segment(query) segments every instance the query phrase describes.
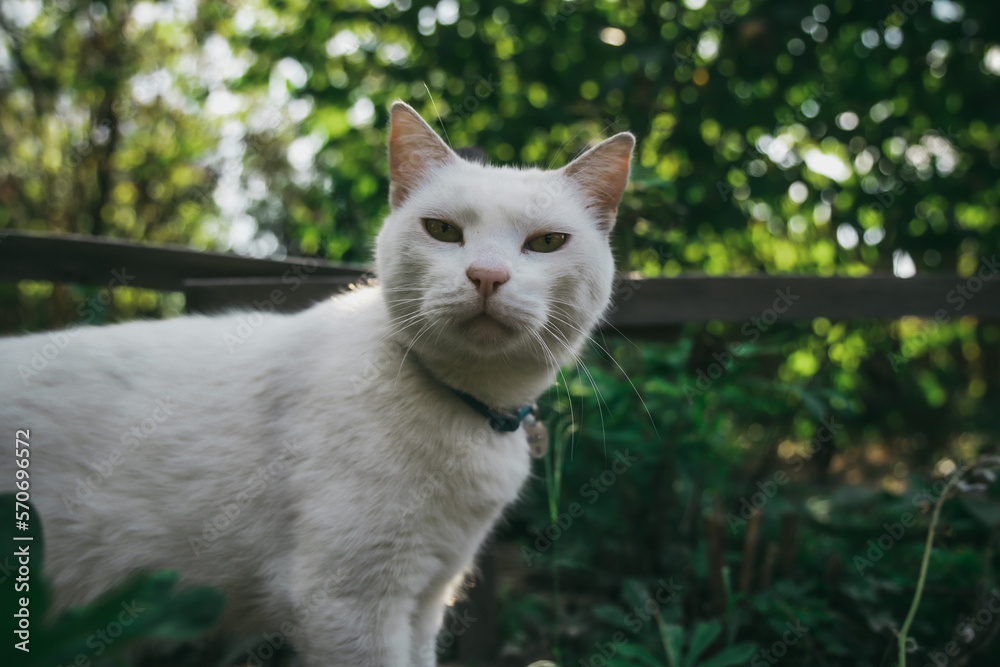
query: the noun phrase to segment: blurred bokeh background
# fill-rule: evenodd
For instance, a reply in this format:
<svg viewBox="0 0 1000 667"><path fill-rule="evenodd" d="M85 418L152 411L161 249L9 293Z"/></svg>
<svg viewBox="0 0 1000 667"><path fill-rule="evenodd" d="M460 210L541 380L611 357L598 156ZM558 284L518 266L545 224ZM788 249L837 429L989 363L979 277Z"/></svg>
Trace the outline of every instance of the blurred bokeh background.
<svg viewBox="0 0 1000 667"><path fill-rule="evenodd" d="M1 0L0 5L0 230L90 235L270 257L307 256L334 262L369 263L388 194L385 136L389 103L400 98L417 108L455 147L480 145L492 162L560 166L595 140L626 128L639 138L633 175L613 238L620 269L641 278L680 274L951 275L997 279L1000 227L1000 5L990 0L904 0L898 2L750 0L458 1L181 0L158 2ZM963 315L957 301L943 301L948 323L918 318L780 323L749 338L738 324L692 323L649 341L603 337L546 398L554 449L497 539L497 648L508 665L548 658L567 665L889 665L917 580L935 482L996 449L1000 432L1000 325ZM1000 659L994 616L1000 495L987 474L984 487L946 502L920 608L911 629L911 664L987 665ZM0 284L0 330L8 333L61 327L82 320L79 307L98 292L93 287L24 281ZM183 313L183 295L124 287L88 324ZM585 487L627 449L641 461L602 485ZM698 380L735 341L745 345L707 389ZM670 579L682 588L652 612L633 616ZM576 501L584 510L546 546L545 534ZM670 652L681 643L708 647L701 659L674 662ZM808 629L789 642L788 622Z"/></svg>

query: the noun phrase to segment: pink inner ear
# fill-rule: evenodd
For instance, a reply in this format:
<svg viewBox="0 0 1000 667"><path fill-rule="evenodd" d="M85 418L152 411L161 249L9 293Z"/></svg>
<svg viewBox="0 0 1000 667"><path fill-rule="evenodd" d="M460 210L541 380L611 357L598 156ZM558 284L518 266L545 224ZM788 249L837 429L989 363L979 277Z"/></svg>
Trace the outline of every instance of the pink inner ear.
<svg viewBox="0 0 1000 667"><path fill-rule="evenodd" d="M629 160L627 156L609 156L609 160L602 164L596 165L592 172L590 189L595 202L599 207L611 209L617 207L628 181L629 169Z"/></svg>
<svg viewBox="0 0 1000 667"><path fill-rule="evenodd" d="M632 149L635 140L629 134L622 134L605 141L573 162L565 168L565 173L576 181L584 190L590 201L590 205L606 213L613 212L620 201L628 181Z"/></svg>
<svg viewBox="0 0 1000 667"><path fill-rule="evenodd" d="M389 142L389 161L391 185L390 194L391 205L397 206L403 203L410 193L423 180L432 169L448 162L453 158L453 153L424 121L410 108L401 104L393 106Z"/></svg>

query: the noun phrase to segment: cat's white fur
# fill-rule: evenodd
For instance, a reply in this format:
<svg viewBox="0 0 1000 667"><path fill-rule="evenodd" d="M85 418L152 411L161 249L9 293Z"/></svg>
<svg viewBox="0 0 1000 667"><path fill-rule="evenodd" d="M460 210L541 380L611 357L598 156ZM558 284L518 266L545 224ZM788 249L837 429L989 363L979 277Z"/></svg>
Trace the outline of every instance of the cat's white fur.
<svg viewBox="0 0 1000 667"><path fill-rule="evenodd" d="M185 583L219 586L229 597L224 628L285 633L308 667L434 665L435 638L457 578L471 565L477 549L530 474L525 432L498 433L444 384L460 389L499 409L529 404L552 383L558 366L572 360L608 305L614 272L608 236L628 174L633 138L617 134L560 170L500 168L460 160L408 106L397 102L392 111L390 150L393 206L376 243L379 286L360 288L293 315L259 314L247 338L246 313L77 329L46 368L23 379L19 372L51 338L42 334L0 340L0 423L7 443L18 429L31 429L31 497L42 516L48 542L46 567L60 607L87 601L139 569L174 568ZM475 267L509 272L509 279L484 299L469 276ZM444 219L462 227L463 243L436 241L423 226L424 218ZM525 241L549 231L571 235L563 247L549 254L528 251ZM12 491L14 455L8 447L0 462L0 489Z"/></svg>

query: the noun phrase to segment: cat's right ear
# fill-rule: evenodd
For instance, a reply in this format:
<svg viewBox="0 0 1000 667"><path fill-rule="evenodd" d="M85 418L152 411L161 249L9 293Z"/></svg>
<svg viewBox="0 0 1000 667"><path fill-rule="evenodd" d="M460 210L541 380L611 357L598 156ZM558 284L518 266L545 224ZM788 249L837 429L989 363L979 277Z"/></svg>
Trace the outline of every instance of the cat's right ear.
<svg viewBox="0 0 1000 667"><path fill-rule="evenodd" d="M413 108L401 101L396 101L391 108L389 148L390 203L393 208L399 207L432 170L457 159L455 154Z"/></svg>
<svg viewBox="0 0 1000 667"><path fill-rule="evenodd" d="M632 154L635 144L635 138L631 133L622 132L602 142L584 153L562 169L563 173L572 179L580 186L587 201L587 207L593 211L597 218L599 226L605 233L609 233L614 225L618 207L628 182Z"/></svg>

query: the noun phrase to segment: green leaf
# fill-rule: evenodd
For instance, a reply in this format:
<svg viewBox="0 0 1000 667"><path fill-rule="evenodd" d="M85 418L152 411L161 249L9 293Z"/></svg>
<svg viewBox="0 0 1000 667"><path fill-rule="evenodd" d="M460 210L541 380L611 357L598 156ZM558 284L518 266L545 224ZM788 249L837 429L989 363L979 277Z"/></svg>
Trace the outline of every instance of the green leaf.
<svg viewBox="0 0 1000 667"><path fill-rule="evenodd" d="M696 623L693 629L688 651L683 663L684 667L693 667L697 664L697 660L719 635L721 631L721 625L718 620L713 619L710 621Z"/></svg>
<svg viewBox="0 0 1000 667"><path fill-rule="evenodd" d="M111 657L138 640L154 637L177 640L194 638L208 630L220 616L225 606L225 597L220 591L202 586L174 591L180 575L173 570L138 575L117 588L104 594L89 604L67 609L48 627L40 627L33 638L39 648L32 652L30 665L72 664L80 655L94 657L98 648ZM95 647L95 638L101 630L114 639Z"/></svg>
<svg viewBox="0 0 1000 667"><path fill-rule="evenodd" d="M992 500L987 496L982 495L980 496L960 496L959 500L962 506L977 520L987 527L993 528L1000 525L1000 504Z"/></svg>
<svg viewBox="0 0 1000 667"><path fill-rule="evenodd" d="M617 655L609 659L608 663L609 667L616 664L623 665L641 665L647 667L663 667L662 664L650 650L639 644L627 643L617 647ZM624 661L620 661L615 658L624 658Z"/></svg>
<svg viewBox="0 0 1000 667"><path fill-rule="evenodd" d="M681 667L682 664L681 659L685 633L683 627L677 624L672 624L663 623L658 616L660 635L665 652L667 656L668 662L671 667Z"/></svg>
<svg viewBox="0 0 1000 667"><path fill-rule="evenodd" d="M598 604L593 609L593 614L606 623L616 628L625 629L630 629L625 620L627 615L621 607L611 604Z"/></svg>
<svg viewBox="0 0 1000 667"><path fill-rule="evenodd" d="M724 649L707 660L699 664L698 667L728 667L745 664L757 651L757 645L754 643L744 642Z"/></svg>
<svg viewBox="0 0 1000 667"><path fill-rule="evenodd" d="M205 586L181 590L164 606L147 631L148 636L152 636L179 640L195 637L210 629L222 613L226 604L225 595L220 591Z"/></svg>
<svg viewBox="0 0 1000 667"><path fill-rule="evenodd" d="M649 592L646 586L641 580L634 578L627 578L623 585L623 595L628 606L633 607L642 608L650 598Z"/></svg>

